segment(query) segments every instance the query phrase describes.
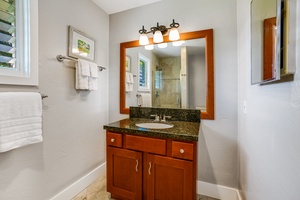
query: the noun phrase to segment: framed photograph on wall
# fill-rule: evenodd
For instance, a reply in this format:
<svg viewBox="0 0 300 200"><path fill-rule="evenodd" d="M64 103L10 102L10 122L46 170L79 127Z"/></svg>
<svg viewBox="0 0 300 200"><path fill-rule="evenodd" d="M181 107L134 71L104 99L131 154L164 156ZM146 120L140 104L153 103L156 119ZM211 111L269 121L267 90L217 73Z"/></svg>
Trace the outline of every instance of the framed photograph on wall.
<svg viewBox="0 0 300 200"><path fill-rule="evenodd" d="M69 26L69 43L68 56L75 58L81 58L93 61L95 61L95 46L96 42L93 38L82 32L71 26Z"/></svg>
<svg viewBox="0 0 300 200"><path fill-rule="evenodd" d="M131 71L131 58L130 57L126 55L126 71L129 72Z"/></svg>

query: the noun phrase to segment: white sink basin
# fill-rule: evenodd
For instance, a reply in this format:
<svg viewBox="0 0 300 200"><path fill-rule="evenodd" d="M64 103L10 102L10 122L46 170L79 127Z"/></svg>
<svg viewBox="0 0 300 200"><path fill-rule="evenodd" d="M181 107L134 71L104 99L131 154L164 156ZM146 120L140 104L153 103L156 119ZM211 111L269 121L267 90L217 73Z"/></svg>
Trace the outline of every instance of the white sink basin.
<svg viewBox="0 0 300 200"><path fill-rule="evenodd" d="M166 129L171 128L175 125L170 124L160 123L138 123L135 125L142 128L155 129Z"/></svg>

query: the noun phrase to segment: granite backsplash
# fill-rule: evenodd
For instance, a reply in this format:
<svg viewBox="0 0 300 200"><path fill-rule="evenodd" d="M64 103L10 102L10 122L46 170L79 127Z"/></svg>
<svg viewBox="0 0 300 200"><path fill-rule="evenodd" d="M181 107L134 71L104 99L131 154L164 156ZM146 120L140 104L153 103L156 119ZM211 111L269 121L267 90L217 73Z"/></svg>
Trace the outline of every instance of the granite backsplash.
<svg viewBox="0 0 300 200"><path fill-rule="evenodd" d="M163 108L159 108L141 107L130 107L130 118L142 118L151 119L150 115L158 115L162 116L163 115L167 116L171 116L171 119L168 119L168 121L177 121L196 122L200 122L201 120L200 116L201 112L200 110L188 109L183 109Z"/></svg>

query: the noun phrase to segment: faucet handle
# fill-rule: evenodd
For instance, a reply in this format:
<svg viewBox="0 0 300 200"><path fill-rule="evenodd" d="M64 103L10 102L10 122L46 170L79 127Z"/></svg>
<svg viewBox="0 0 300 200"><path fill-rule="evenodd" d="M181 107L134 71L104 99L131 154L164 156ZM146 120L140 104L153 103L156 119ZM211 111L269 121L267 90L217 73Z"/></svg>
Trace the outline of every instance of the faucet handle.
<svg viewBox="0 0 300 200"><path fill-rule="evenodd" d="M171 116L169 116L163 115L162 120L160 121L166 122L166 119L171 119Z"/></svg>

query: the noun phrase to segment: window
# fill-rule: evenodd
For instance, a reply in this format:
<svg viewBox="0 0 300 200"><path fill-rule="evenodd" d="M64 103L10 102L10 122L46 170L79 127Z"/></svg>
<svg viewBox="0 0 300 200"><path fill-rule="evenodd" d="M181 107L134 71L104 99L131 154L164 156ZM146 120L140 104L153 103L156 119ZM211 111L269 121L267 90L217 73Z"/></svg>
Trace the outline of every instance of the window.
<svg viewBox="0 0 300 200"><path fill-rule="evenodd" d="M0 0L0 84L32 85L38 85L38 0Z"/></svg>
<svg viewBox="0 0 300 200"><path fill-rule="evenodd" d="M158 70L156 70L155 73L155 81L154 79L155 83L155 89L160 90L162 89L162 70L160 69Z"/></svg>
<svg viewBox="0 0 300 200"><path fill-rule="evenodd" d="M150 81L151 76L150 71L150 59L144 56L140 53L138 55L138 72L139 76L138 91L150 91L150 87L151 79Z"/></svg>
<svg viewBox="0 0 300 200"><path fill-rule="evenodd" d="M146 62L144 60L140 60L139 67L140 67L139 74L140 79L139 80L139 86L143 87L147 87L147 75Z"/></svg>

